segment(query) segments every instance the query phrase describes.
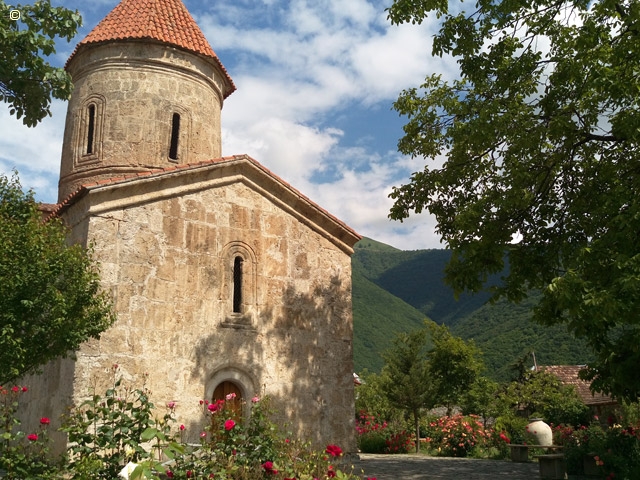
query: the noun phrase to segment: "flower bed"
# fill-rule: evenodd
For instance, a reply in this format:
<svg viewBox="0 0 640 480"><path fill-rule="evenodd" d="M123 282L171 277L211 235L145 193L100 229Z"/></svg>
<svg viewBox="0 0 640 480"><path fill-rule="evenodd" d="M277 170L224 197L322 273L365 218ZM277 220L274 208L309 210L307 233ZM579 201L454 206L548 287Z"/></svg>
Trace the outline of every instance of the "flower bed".
<svg viewBox="0 0 640 480"><path fill-rule="evenodd" d="M23 387L0 388L0 468L4 480L35 478L43 480L71 480L116 479L126 465L130 466L130 479L199 479L238 480L267 478L275 480L307 480L336 478L346 480L363 478L355 473L339 469L343 450L337 445L329 445L322 451L313 450L308 442L290 439L272 419L268 398L252 398L251 415L247 421L237 418L237 401L233 395L214 403L201 400L203 423L199 431L200 445L185 444L186 427L175 423L176 402L168 402L164 408L155 408L145 387L137 389L123 386L120 380L115 380L113 387L103 395L95 395L70 413L62 429L69 436L70 446L66 455L58 459L49 459L48 418L42 417L38 431L23 432L16 416Z"/></svg>
<svg viewBox="0 0 640 480"><path fill-rule="evenodd" d="M431 452L441 456L464 457L480 454L480 451L503 444L505 445L510 441L503 432L498 436L492 428L486 429L476 416L459 414L452 416L445 416L431 421L425 429L427 443Z"/></svg>
<svg viewBox="0 0 640 480"><path fill-rule="evenodd" d="M609 480L616 479L627 479L632 480L640 477L640 429L636 426L631 425L624 427L612 422L607 426L601 425L596 416L590 425L575 428L563 425L554 428L554 442L563 446L567 465L567 472L572 475L590 475Z"/></svg>

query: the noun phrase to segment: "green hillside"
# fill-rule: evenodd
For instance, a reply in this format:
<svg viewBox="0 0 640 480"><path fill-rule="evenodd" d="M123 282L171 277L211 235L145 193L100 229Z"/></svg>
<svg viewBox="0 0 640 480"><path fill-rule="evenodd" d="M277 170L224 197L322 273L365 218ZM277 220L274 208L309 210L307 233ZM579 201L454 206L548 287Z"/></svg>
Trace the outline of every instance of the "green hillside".
<svg viewBox="0 0 640 480"><path fill-rule="evenodd" d="M354 361L356 371L361 371L366 368L371 371L379 371L383 365L380 353L391 346L391 340L397 332L407 332L422 326L425 315L399 298L388 292L371 281L365 275L366 269L354 259L352 277L353 285L352 289L354 326ZM395 250L391 247L385 246L392 250L381 249L377 252L389 252ZM369 239L363 239L359 244Z"/></svg>
<svg viewBox="0 0 640 480"><path fill-rule="evenodd" d="M592 359L584 343L568 335L564 326L545 327L531 321L531 311L540 295L534 295L522 303L515 305L503 300L483 306L471 314L459 320L451 329L453 334L467 340L472 339L483 353L488 373L494 379L503 381L511 378L512 373L511 366L519 359L534 351L538 365L573 364L584 364ZM528 359L533 363L533 358Z"/></svg>
<svg viewBox="0 0 640 480"><path fill-rule="evenodd" d="M403 251L388 245L366 238L357 243L352 259L353 277L354 358L356 372L366 368L372 371L379 371L383 364L380 353L389 347L395 333L420 327L424 318L429 317L438 323L450 326L452 333L465 339L473 339L483 352L489 375L497 379L506 379L510 374L510 367L515 361L533 350L539 364L582 364L590 360L582 343L568 336L563 327L543 327L531 322L531 311L535 297L517 306L504 301L486 305L489 294L463 295L456 301L452 291L443 281L443 271L451 253L446 250L429 250Z"/></svg>

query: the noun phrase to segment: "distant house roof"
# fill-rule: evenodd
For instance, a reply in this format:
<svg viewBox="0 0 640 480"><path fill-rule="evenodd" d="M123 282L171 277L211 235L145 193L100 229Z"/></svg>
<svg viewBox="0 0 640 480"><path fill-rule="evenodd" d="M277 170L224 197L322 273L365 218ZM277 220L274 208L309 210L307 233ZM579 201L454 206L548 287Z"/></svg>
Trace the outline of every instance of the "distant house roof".
<svg viewBox="0 0 640 480"><path fill-rule="evenodd" d="M236 89L233 82L222 64L199 27L181 0L122 0L84 39L80 41L67 62L67 66L79 49L86 45L99 44L121 40L150 40L173 46L194 53L208 57L214 60L227 78L231 87L224 94L225 98Z"/></svg>
<svg viewBox="0 0 640 480"><path fill-rule="evenodd" d="M590 390L590 383L579 378L578 373L586 367L583 365L553 365L551 366L540 366L539 370L545 371L554 375L565 385L573 385L584 404L588 406L609 405L618 403L609 396L599 393L592 393Z"/></svg>

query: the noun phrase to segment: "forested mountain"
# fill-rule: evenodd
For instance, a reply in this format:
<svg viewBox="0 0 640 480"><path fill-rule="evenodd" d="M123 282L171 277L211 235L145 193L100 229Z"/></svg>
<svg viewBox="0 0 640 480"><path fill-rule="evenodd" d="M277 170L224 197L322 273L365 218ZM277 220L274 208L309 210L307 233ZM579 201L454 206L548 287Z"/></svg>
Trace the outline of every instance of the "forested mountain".
<svg viewBox="0 0 640 480"><path fill-rule="evenodd" d="M543 327L531 322L531 309L535 301L535 296L518 306L503 301L487 305L489 294L463 295L456 301L452 291L443 281L443 271L451 253L443 249L404 251L364 237L355 247L353 259L354 358L356 371L379 371L383 364L380 353L391 345L395 333L420 327L425 317L449 326L453 334L465 339L473 339L483 352L488 375L501 381L510 377L510 366L533 350L538 364L581 364L591 360L584 345L566 334L564 327Z"/></svg>

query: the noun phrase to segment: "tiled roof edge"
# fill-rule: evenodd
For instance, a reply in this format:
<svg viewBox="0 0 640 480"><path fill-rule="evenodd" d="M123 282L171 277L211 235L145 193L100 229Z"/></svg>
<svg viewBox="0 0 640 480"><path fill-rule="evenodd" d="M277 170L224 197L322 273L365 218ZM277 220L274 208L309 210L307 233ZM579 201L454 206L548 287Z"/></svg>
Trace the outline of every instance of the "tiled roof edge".
<svg viewBox="0 0 640 480"><path fill-rule="evenodd" d="M363 238L344 222L320 206L315 202L270 170L248 155L245 154L229 156L203 161L186 164L181 164L173 165L161 168L156 168L141 172L113 177L83 184L75 191L69 195L61 202L57 206L47 219L60 215L70 206L86 195L91 189L108 185L114 185L119 183L123 183L145 177L149 177L160 176L172 172L180 170L193 170L217 164L221 164L234 161L247 161L267 175L290 190L293 194L305 202L311 205L346 230L359 239Z"/></svg>

